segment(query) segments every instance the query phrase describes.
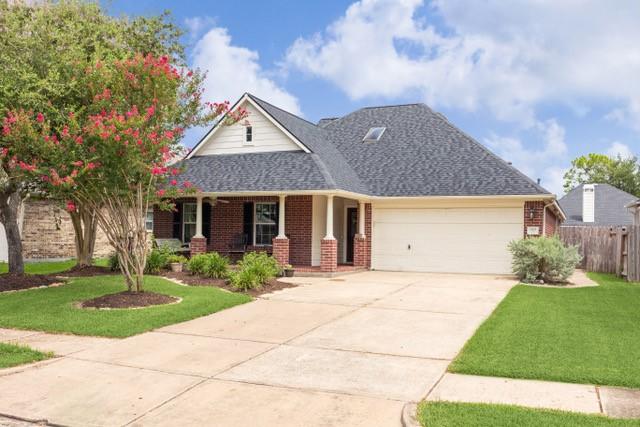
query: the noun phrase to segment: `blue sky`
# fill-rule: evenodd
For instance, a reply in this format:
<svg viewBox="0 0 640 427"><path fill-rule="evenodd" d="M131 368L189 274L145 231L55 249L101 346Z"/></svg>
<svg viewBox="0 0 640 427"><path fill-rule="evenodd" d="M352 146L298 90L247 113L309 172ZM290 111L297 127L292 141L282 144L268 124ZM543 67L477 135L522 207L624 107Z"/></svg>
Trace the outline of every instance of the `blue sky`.
<svg viewBox="0 0 640 427"><path fill-rule="evenodd" d="M234 100L246 90L314 122L323 117L339 116L363 106L423 102L446 115L453 123L535 179L540 177L544 186L557 193L562 193L562 175L574 157L591 152L628 156L636 154L640 148L640 25L640 5L634 0L616 2L616 9L599 0L515 0L508 2L500 0L473 1L455 0L267 1L222 2L137 0L106 3L111 14L148 15L171 9L176 22L187 31L183 41L189 46L189 64L209 71L205 92L210 101ZM185 144L192 145L204 131L196 130L189 133Z"/></svg>

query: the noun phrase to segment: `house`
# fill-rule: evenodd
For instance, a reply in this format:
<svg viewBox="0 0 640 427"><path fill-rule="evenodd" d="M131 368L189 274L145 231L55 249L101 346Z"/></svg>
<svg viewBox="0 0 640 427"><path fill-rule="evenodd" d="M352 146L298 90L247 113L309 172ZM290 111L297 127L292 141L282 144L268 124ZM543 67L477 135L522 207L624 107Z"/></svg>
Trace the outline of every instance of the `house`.
<svg viewBox="0 0 640 427"><path fill-rule="evenodd" d="M230 126L215 125L183 160L185 169L178 181L189 181L200 190L195 198L178 200L175 212L155 210L153 228L156 238L178 238L190 244L192 254L210 251L230 253L241 243L248 250L264 250L271 253L282 263L329 273L334 272L342 265L383 270L480 273L509 273L511 261L506 244L525 235L551 234L563 216L554 196L450 123L444 116L421 104L363 108L339 118L324 119L315 124L296 116L250 94L245 94L232 108L245 107L249 113L248 119Z"/></svg>
<svg viewBox="0 0 640 427"><path fill-rule="evenodd" d="M574 188L558 201L567 218L562 227L620 226L633 225L633 213L626 207L636 201L636 197L609 184L583 184Z"/></svg>

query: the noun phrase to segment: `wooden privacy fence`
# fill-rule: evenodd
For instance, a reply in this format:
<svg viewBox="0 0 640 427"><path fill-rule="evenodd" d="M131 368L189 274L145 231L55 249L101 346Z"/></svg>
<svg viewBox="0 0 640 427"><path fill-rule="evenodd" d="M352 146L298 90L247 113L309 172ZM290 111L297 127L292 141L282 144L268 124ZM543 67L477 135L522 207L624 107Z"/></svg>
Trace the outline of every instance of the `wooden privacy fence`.
<svg viewBox="0 0 640 427"><path fill-rule="evenodd" d="M559 236L564 243L578 246L580 253L583 257L580 267L588 271L610 273L625 277L630 281L640 281L640 226L609 227L588 226L590 227L560 227Z"/></svg>

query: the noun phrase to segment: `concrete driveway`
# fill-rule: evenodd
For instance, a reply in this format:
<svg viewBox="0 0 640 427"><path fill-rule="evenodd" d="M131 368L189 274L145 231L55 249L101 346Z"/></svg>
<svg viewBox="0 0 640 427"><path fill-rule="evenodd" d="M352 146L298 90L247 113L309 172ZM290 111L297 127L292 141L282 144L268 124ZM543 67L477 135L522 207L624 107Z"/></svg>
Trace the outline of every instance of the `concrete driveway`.
<svg viewBox="0 0 640 427"><path fill-rule="evenodd" d="M34 367L0 372L0 414L64 425L110 425L323 426L399 426L403 404L421 400L443 375L447 366L468 339L516 282L503 277L383 272L366 272L334 279L296 278L305 285L280 291L247 304L218 313L127 339L84 345L60 358Z"/></svg>

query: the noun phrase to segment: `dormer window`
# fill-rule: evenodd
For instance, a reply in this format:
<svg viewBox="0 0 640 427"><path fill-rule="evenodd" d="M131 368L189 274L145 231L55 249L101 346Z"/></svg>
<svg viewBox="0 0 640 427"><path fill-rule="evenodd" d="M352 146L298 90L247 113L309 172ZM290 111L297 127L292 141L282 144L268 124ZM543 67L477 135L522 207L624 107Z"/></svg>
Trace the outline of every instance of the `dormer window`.
<svg viewBox="0 0 640 427"><path fill-rule="evenodd" d="M252 144L252 127L250 126L246 126L245 129L245 143L248 144Z"/></svg>
<svg viewBox="0 0 640 427"><path fill-rule="evenodd" d="M371 127L363 139L363 142L374 142L379 141L381 137L386 129L386 127Z"/></svg>

